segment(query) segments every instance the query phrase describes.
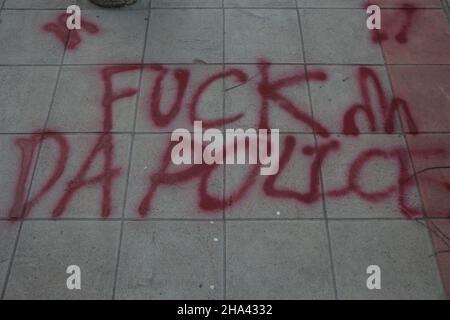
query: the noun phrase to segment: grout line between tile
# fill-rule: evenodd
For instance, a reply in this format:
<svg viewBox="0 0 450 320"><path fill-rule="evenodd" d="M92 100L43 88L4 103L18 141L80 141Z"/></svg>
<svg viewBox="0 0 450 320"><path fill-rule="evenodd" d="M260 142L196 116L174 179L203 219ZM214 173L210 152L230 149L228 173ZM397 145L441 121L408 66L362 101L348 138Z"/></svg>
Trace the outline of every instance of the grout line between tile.
<svg viewBox="0 0 450 320"><path fill-rule="evenodd" d="M325 221L325 228L327 240L328 252L330 263L331 278L332 282L333 288L334 299L338 299L336 279L334 264L329 227L325 201L323 180L322 169L322 163L320 163L319 171L320 179L319 178L320 184L321 196L323 213ZM314 111L311 94L309 77L308 74L308 68L307 64L304 65L304 70L306 78L307 91L309 102L310 111L312 119L314 120ZM306 63L306 56L302 24L301 21L300 9L297 7L297 15L302 51L305 63ZM313 134L315 147L318 148L318 142L316 128L313 128Z"/></svg>
<svg viewBox="0 0 450 320"><path fill-rule="evenodd" d="M151 12L151 0L150 0L148 5L147 12L147 22L143 40L144 42L141 59L141 67L139 76L138 87L138 91L136 96L136 100L134 112L133 127L133 131L131 134L131 138L128 159L127 175L126 178L124 196L122 209L119 239L116 261L112 294L112 300L116 300L117 285L119 268L120 264L120 260L123 237L124 222L126 215L125 213L128 195L130 174L131 174L133 156L135 137L136 126L141 92L142 86L142 82L144 71L144 65L145 56L147 45L147 41L150 24Z"/></svg>

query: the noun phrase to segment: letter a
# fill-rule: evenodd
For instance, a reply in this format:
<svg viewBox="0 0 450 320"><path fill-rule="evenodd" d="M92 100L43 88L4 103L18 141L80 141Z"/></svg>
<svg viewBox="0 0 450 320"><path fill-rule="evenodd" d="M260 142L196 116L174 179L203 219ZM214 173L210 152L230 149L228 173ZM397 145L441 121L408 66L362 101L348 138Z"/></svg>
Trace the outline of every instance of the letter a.
<svg viewBox="0 0 450 320"><path fill-rule="evenodd" d="M75 290L73 289L80 290L81 288L81 271L79 266L75 265L72 265L67 268L66 273L71 275L67 278L66 284L68 289L71 290Z"/></svg>
<svg viewBox="0 0 450 320"><path fill-rule="evenodd" d="M380 30L381 28L381 10L379 6L377 5L372 5L367 8L367 14L372 14L368 17L367 22L367 27L370 31L375 29Z"/></svg>
<svg viewBox="0 0 450 320"><path fill-rule="evenodd" d="M366 285L369 290L380 289L381 289L381 270L379 266L375 265L372 265L367 267L367 269L366 273L370 275L366 281Z"/></svg>
<svg viewBox="0 0 450 320"><path fill-rule="evenodd" d="M175 165L188 164L192 164L191 155L191 137L190 132L185 129L176 129L171 136L171 141L174 142L179 141L173 148L171 153L171 157L172 161Z"/></svg>
<svg viewBox="0 0 450 320"><path fill-rule="evenodd" d="M69 15L66 21L66 25L68 29L69 30L73 30L75 29L80 30L81 28L81 10L79 6L75 5L72 5L67 8L66 13Z"/></svg>

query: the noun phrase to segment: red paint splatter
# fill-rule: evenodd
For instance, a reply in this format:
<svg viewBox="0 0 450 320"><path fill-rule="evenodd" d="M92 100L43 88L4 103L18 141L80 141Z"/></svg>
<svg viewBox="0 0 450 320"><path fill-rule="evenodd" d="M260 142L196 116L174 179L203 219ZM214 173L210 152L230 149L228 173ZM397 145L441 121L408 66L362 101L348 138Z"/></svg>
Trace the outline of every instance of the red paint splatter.
<svg viewBox="0 0 450 320"><path fill-rule="evenodd" d="M69 30L66 25L66 21L70 15L65 12L57 17L56 22L50 22L45 24L42 28L45 32L53 33L60 42L64 45L67 50L77 50L82 41L80 31L83 30L92 35L100 33L100 28L95 24L84 19L81 20L81 30Z"/></svg>
<svg viewBox="0 0 450 320"><path fill-rule="evenodd" d="M414 18L418 8L414 5L409 3L403 3L400 8L390 9L387 14L383 14L387 11L382 12L382 27L381 30L374 30L371 32L372 42L377 43L381 43L386 41L393 37L397 43L404 44L408 42L408 35L413 25Z"/></svg>

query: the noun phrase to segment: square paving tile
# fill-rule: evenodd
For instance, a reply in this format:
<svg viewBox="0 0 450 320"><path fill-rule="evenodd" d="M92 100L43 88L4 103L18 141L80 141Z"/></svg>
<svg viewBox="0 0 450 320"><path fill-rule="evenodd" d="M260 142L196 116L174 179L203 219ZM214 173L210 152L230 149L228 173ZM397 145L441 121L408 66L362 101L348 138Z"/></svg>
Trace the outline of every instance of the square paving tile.
<svg viewBox="0 0 450 320"><path fill-rule="evenodd" d="M60 63L63 56L64 46L50 34L41 29L47 23L55 21L57 16L63 12L56 11L34 11L22 10L18 11L14 10L2 10L0 17L1 22L0 35L0 46L2 49L0 52L0 64L56 64Z"/></svg>
<svg viewBox="0 0 450 320"><path fill-rule="evenodd" d="M410 114L417 127L418 132L450 132L450 81L450 66L390 66L389 71L391 76L393 87L396 97L401 98L408 102ZM400 114L405 128L407 128L408 118L406 113L403 110Z"/></svg>
<svg viewBox="0 0 450 320"><path fill-rule="evenodd" d="M193 131L194 120L208 121L209 120L215 120L219 122L215 127L221 129L223 116L223 81L220 77L208 85L201 93L195 108L195 118L192 117L191 106L195 97L207 81L223 73L223 66L215 65L170 65L168 66L162 66L160 70L151 67L145 67L141 87L136 127L137 132L172 132L173 130L181 128ZM160 76L162 79L160 87L158 85Z"/></svg>
<svg viewBox="0 0 450 320"><path fill-rule="evenodd" d="M223 229L221 223L199 222L137 221L135 222L125 222L124 227L116 293L116 299L223 299Z"/></svg>
<svg viewBox="0 0 450 320"><path fill-rule="evenodd" d="M415 221L393 221L330 221L329 226L333 253L338 295L339 299L445 299L445 294L439 276L435 260L432 255L433 251L427 229ZM381 274L381 289L367 289L367 280L371 274L367 274L367 268L372 265L379 266Z"/></svg>
<svg viewBox="0 0 450 320"><path fill-rule="evenodd" d="M119 241L120 223L101 221L94 222L78 221L27 221L23 226L5 296L6 299L59 299L63 300L72 299L111 299L112 293ZM69 290L66 283L70 274L66 273L67 268L72 265L79 266L81 273L81 290Z"/></svg>
<svg viewBox="0 0 450 320"><path fill-rule="evenodd" d="M322 164L323 179L327 213L330 218L397 218L423 215L420 200L420 196L414 179L410 179L408 183L400 183L401 179L406 179L414 176L409 159L406 145L402 136L398 135L362 135L358 137L340 136L334 136L330 137L339 143L339 147L329 153ZM327 139L319 139L319 145L327 143Z"/></svg>
<svg viewBox="0 0 450 320"><path fill-rule="evenodd" d="M147 62L170 63L190 63L194 62L205 63L221 63L223 60L223 34L222 11L218 9L158 9L151 12L145 60Z"/></svg>
<svg viewBox="0 0 450 320"><path fill-rule="evenodd" d="M55 140L48 138L44 141L32 186L31 197L38 195L54 175L58 172L58 168L63 168L62 173L56 181L29 212L30 217L50 218L55 214L65 218L90 218L101 219L103 213L109 212L109 217L118 217L122 215L131 139L131 135L113 135L113 142L112 167L120 170L119 174L113 177L110 185L106 182L103 184L94 180L76 191L72 197L65 198L66 193L76 181L73 181L82 170L85 165L90 161L85 177L77 177L82 180L88 180L102 175L106 159L101 151L91 160L88 160L100 136L91 134L78 134L74 135L63 135L69 145L68 153L62 152ZM110 199L103 198L103 185L110 186ZM105 141L102 151L109 147ZM106 208L111 209L106 212Z"/></svg>
<svg viewBox="0 0 450 320"><path fill-rule="evenodd" d="M296 10L239 9L227 9L225 12L225 61L229 63L255 63L259 58L263 58L275 63L302 63L303 59L301 39L297 14Z"/></svg>
<svg viewBox="0 0 450 320"><path fill-rule="evenodd" d="M268 80L275 89L277 81L286 81L286 85L274 90L284 98L283 100L272 99L268 101L268 127L274 129L278 129L282 132L288 132L309 133L313 132L312 125L304 119L311 120L312 118L306 81L296 81L290 85L289 79L293 77L306 78L304 66L300 65L272 65L268 70ZM263 84L263 76L256 65L230 65L227 70L237 69L244 72L248 80L242 83L231 77L226 79L225 86L225 117L229 119L240 116L237 120L227 125L227 128L240 128L244 129L253 128L259 128L260 119L263 112L263 96L260 92L260 85Z"/></svg>
<svg viewBox="0 0 450 320"><path fill-rule="evenodd" d="M348 64L380 64L384 63L382 52L379 45L370 43L370 34L366 27L366 23L367 15L365 10L353 9L344 10L332 9L306 9L300 11L304 42L305 54L305 59L307 63L325 63Z"/></svg>
<svg viewBox="0 0 450 320"><path fill-rule="evenodd" d="M334 294L332 280L329 251L326 236L325 222L296 221L227 222L227 299L334 299Z"/></svg>
<svg viewBox="0 0 450 320"><path fill-rule="evenodd" d="M57 129L64 132L101 132L105 130L106 109L103 105L103 101L107 84L102 77L102 71L107 69L110 66L101 67L93 66L89 67L85 66L65 66L62 69L53 104L49 119L48 128ZM133 131L134 116L136 107L137 94L114 101L112 105L112 131L116 132ZM128 88L139 90L139 76L140 72L139 69L118 73L112 76L112 90L117 93Z"/></svg>
<svg viewBox="0 0 450 320"><path fill-rule="evenodd" d="M11 132L33 132L44 127L48 114L57 77L58 67L10 67L0 67L0 107L2 111L0 118L0 132L4 133Z"/></svg>
<svg viewBox="0 0 450 320"><path fill-rule="evenodd" d="M223 211L221 203L223 196L223 168L219 165L206 180L204 187L201 183L201 177L199 173L188 174L193 165L173 165L170 159L170 153L167 160L164 160L170 141L170 134L146 134L144 135L136 135L134 144L127 199L126 204L126 216L132 218L138 218L142 217L149 218L180 219L222 219ZM143 206L143 200L152 185L156 189L147 203L148 207ZM163 182L159 184L157 183L158 175L163 175ZM207 207L212 203L219 202L219 206ZM168 162L168 168L164 171L162 164ZM209 202L209 197L213 197L214 201ZM164 176L169 173L174 174L170 176Z"/></svg>
<svg viewBox="0 0 450 320"><path fill-rule="evenodd" d="M98 27L99 33L91 33L84 29L78 32L81 41L75 50L67 50L64 61L65 64L94 64L141 63L144 47L148 16L147 10L142 10L138 11L132 10L89 10L83 13L83 17L86 22L90 22ZM71 34L72 40L75 35Z"/></svg>
<svg viewBox="0 0 450 320"><path fill-rule="evenodd" d="M289 135L282 134L280 138L280 166L277 176L262 176L259 168L255 177L253 174L255 165L226 164L226 217L230 219L237 219L248 218L252 219L313 218L323 218L324 214L321 194L320 177L318 167L314 163L315 157L302 152L306 148L315 148L315 143L313 135ZM248 184L248 188L243 187Z"/></svg>
<svg viewBox="0 0 450 320"><path fill-rule="evenodd" d="M388 75L384 67L364 66L308 66L308 73L320 71L325 72L328 78L324 81L310 81L310 87L314 116L315 119L331 132L338 133L369 133L373 132L386 133L385 127L386 121L383 110L391 107L393 96L390 87ZM356 128L349 124L346 117L351 114L351 109L356 105L364 105L371 110L374 115L374 124L375 128L372 128L368 118L363 112L359 112L352 118ZM394 132L400 132L401 128L397 116L394 116ZM381 90L378 90L376 83L380 84Z"/></svg>

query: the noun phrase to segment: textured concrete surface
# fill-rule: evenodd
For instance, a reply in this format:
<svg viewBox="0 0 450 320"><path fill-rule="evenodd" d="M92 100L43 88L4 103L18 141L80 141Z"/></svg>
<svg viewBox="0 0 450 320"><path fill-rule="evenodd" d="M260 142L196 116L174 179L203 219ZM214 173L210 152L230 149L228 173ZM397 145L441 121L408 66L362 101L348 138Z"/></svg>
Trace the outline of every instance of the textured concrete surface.
<svg viewBox="0 0 450 320"><path fill-rule="evenodd" d="M230 9L225 12L225 42L227 45L225 49L225 62L230 63L248 62L249 63L254 62L255 57L258 57L261 51L265 52L264 57L275 63L299 63L303 62L303 55L297 16L294 10L274 10L261 9L257 10L247 9Z"/></svg>
<svg viewBox="0 0 450 320"><path fill-rule="evenodd" d="M433 251L426 226L414 221L331 221L330 226L330 234L335 264L338 294L341 299L445 299L445 293L442 288L439 275L436 271ZM383 276L382 290L367 290L365 283L367 276L363 271L367 261L376 261L382 270L386 270ZM409 254L414 251L414 255Z"/></svg>
<svg viewBox="0 0 450 320"><path fill-rule="evenodd" d="M243 85L239 86L235 79L226 79L225 84L225 117L229 118L242 113L244 116L230 124L225 126L231 129L236 127L245 129L258 127L258 122L261 102L259 97L256 93L261 80L257 77L252 77L258 73L258 69L253 65L231 65L230 67L238 68L245 71L250 75L250 79ZM309 126L292 117L289 113L281 112L280 108L276 103L270 102L269 114L270 124L271 128L279 128L281 132L312 133L313 129ZM307 115L311 117L312 113L307 86L294 86L282 90L283 94L294 101L298 104L297 108ZM270 75L272 79L282 78L287 75L304 72L304 66L300 65L291 66L281 65L274 65L271 69Z"/></svg>
<svg viewBox="0 0 450 320"><path fill-rule="evenodd" d="M329 271L331 267L326 236L326 229L323 222L302 221L283 221L238 222L234 221L227 224L227 249L228 259L227 286L230 299L248 299L252 297L258 299L278 299L282 298L301 299L332 299L334 295L331 275Z"/></svg>
<svg viewBox="0 0 450 320"><path fill-rule="evenodd" d="M375 150L401 148L407 148L404 139L399 135L366 135L362 136L356 141L353 139L342 135L335 137L340 141L342 148L342 152L332 158L325 160L322 165L323 176L327 177L324 182L324 189L329 190L338 190L341 186L345 185L351 172L339 170L356 157L368 149ZM398 202L398 198L393 194L380 201L375 205L363 197L357 194L352 194L345 197L339 197L329 194L325 195L328 216L335 218L387 218L395 216L395 212L399 211ZM363 181L362 192L366 194L375 194L382 193L391 186L396 184L396 180L400 179L396 165L399 159L393 158L375 157L370 160L371 165L361 169L358 173L363 179L357 179L354 183L358 184ZM421 203L417 188L414 184L403 197L406 202L413 207L420 207ZM405 169L409 174L413 173L410 161L408 159L405 163Z"/></svg>
<svg viewBox="0 0 450 320"><path fill-rule="evenodd" d="M39 28L46 22L54 18L56 12L52 11L8 11L6 15L3 10L1 16L0 44L2 48L0 55L0 64L59 64L64 54L64 48L41 32L39 32Z"/></svg>
<svg viewBox="0 0 450 320"><path fill-rule="evenodd" d="M57 78L58 71L58 67L35 67L13 66L5 66L0 68L0 98L3 104L1 122L0 126L3 133L25 132L30 128L37 128L42 127L45 123Z"/></svg>
<svg viewBox="0 0 450 320"><path fill-rule="evenodd" d="M5 4L4 7L8 9L65 9L69 6L73 4L73 1L69 0L56 1L52 0L37 0L33 1L27 0L5 0Z"/></svg>
<svg viewBox="0 0 450 320"><path fill-rule="evenodd" d="M98 125L102 120L102 115L95 110L102 97L103 92L90 90L90 88L95 87L99 81L100 75L101 67L83 66L68 66L62 68L60 74L57 88L48 122L50 128L60 129L70 132L95 132L99 130ZM111 131L118 132L129 132L133 130L134 114L136 103L136 97L130 99L119 101L115 105L113 116L114 125ZM137 86L139 82L139 74L131 74L116 80L119 85L125 87L128 85ZM81 107L77 108L73 108L74 104Z"/></svg>
<svg viewBox="0 0 450 320"><path fill-rule="evenodd" d="M323 9L308 9L304 10L300 10L302 25L304 29L303 35L304 39L305 55L306 53L305 62L310 63L353 64L379 64L383 62L382 50L376 46L370 46L370 40L367 36L367 28L361 28L360 26L365 24L366 14L364 10L357 9L353 10Z"/></svg>
<svg viewBox="0 0 450 320"><path fill-rule="evenodd" d="M444 299L450 297L450 239L450 25L440 0L376 0L382 8L383 26L379 34L367 30L364 0L139 0L135 5L113 10L102 9L85 0L75 1L82 8L82 30L66 30L64 9L74 1L27 0L0 0L0 293L2 299ZM235 128L280 128L280 168L276 176L261 176L256 165L173 165L170 160L170 133L179 127L192 131L194 119L222 131ZM66 285L69 265L80 266L82 290L69 290ZM367 289L367 268L374 264L381 268L381 290Z"/></svg>
<svg viewBox="0 0 450 320"><path fill-rule="evenodd" d="M10 275L11 281L6 288L5 299L110 299L117 257L120 229L120 222L56 221L31 221L23 224L20 239L17 246L13 267ZM64 288L66 280L66 271L67 267L74 264L78 265L83 270L84 280L81 284L81 291L70 291Z"/></svg>
<svg viewBox="0 0 450 320"><path fill-rule="evenodd" d="M222 222L211 223L207 221L201 222L160 221L144 222L135 221L124 223L124 236L121 249L124 254L120 257L116 295L117 299L220 299L223 295L223 256L222 249L224 240Z"/></svg>
<svg viewBox="0 0 450 320"><path fill-rule="evenodd" d="M216 63L221 62L222 58L223 45L222 36L222 14L221 10L215 9L194 10L182 9L172 9L170 10L159 10L151 12L151 16L147 41L148 45L145 57L145 62L180 63L188 63L195 62L196 59L205 63Z"/></svg>

